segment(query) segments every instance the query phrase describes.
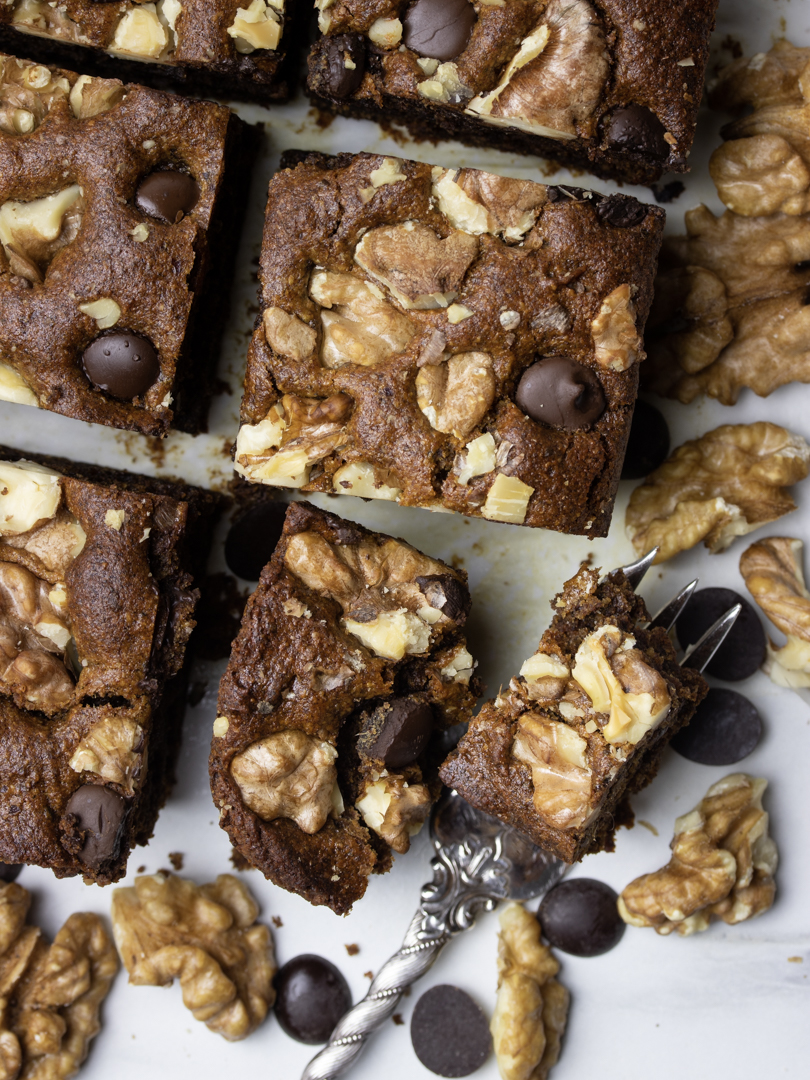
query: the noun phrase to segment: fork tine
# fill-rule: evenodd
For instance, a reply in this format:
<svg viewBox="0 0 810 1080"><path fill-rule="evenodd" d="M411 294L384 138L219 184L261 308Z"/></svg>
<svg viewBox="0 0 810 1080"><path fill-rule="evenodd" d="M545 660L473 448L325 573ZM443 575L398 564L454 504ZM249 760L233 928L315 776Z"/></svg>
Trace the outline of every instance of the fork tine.
<svg viewBox="0 0 810 1080"><path fill-rule="evenodd" d="M657 546L641 558L620 568L630 583L634 590L638 587L647 571L652 564L658 552L659 548Z"/></svg>
<svg viewBox="0 0 810 1080"><path fill-rule="evenodd" d="M686 586L657 613L651 621L648 628L661 627L669 631L690 599L698 583L698 579L695 579Z"/></svg>
<svg viewBox="0 0 810 1080"><path fill-rule="evenodd" d="M717 620L702 636L697 643L691 645L686 651L680 666L690 668L702 673L730 631L742 609L740 604L736 604Z"/></svg>

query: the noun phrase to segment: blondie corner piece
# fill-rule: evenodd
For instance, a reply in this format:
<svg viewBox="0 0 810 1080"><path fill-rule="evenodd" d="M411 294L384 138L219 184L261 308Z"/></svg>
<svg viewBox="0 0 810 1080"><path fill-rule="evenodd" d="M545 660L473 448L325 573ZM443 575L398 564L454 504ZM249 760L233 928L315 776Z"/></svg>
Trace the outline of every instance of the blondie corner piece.
<svg viewBox="0 0 810 1080"><path fill-rule="evenodd" d="M650 615L620 570L600 581L598 571L582 568L564 587L551 606L556 613L535 654L526 661L506 692L484 705L456 749L440 768L441 779L475 806L515 827L537 844L570 864L595 851L612 850L615 827L633 819L627 797L645 787L654 777L667 742L688 721L709 687L698 673L680 667L665 629L645 629Z"/></svg>
<svg viewBox="0 0 810 1080"><path fill-rule="evenodd" d="M277 486L360 496L591 536L607 534L636 396L639 361L664 213L628 197L510 179L470 169L454 170L368 154L332 156L290 154L296 164L271 179L260 265L260 314L249 350L235 467L248 480Z"/></svg>
<svg viewBox="0 0 810 1080"><path fill-rule="evenodd" d="M479 691L462 631L471 604L464 573L424 555L402 541L369 530L303 503L290 505L282 537L249 602L221 686L210 761L212 796L235 849L276 884L343 915L365 892L368 875L389 870L393 851L405 853L441 789L436 774L440 731L466 719Z"/></svg>
<svg viewBox="0 0 810 1080"><path fill-rule="evenodd" d="M415 138L456 139L474 146L490 146L510 152L538 154L605 177L648 185L667 171L685 172L694 134L717 3L713 0L534 0L369 0L361 5L343 0L317 0L321 36L310 50L308 88L314 103L331 111L404 124Z"/></svg>
<svg viewBox="0 0 810 1080"><path fill-rule="evenodd" d="M0 11L0 45L38 60L75 66L105 77L124 76L147 84L179 89L189 93L263 101L285 101L288 95L286 50L289 42L288 24L291 9L299 0L159 0L155 3L136 0L66 0L58 5L42 0L6 0Z"/></svg>
<svg viewBox="0 0 810 1080"><path fill-rule="evenodd" d="M87 881L105 884L123 877L131 848L148 840L174 778L174 764L180 740L186 681L183 664L198 594L191 576L201 574L219 497L200 489L54 458L21 461L18 452L0 446L0 718L4 732L0 758L0 861L48 866L60 877L83 875Z"/></svg>
<svg viewBox="0 0 810 1080"><path fill-rule="evenodd" d="M196 433L204 426L219 337L227 312L230 264L235 253L252 150L252 131L224 106L30 63L0 53L0 399L36 406L79 419L160 436L173 427Z"/></svg>

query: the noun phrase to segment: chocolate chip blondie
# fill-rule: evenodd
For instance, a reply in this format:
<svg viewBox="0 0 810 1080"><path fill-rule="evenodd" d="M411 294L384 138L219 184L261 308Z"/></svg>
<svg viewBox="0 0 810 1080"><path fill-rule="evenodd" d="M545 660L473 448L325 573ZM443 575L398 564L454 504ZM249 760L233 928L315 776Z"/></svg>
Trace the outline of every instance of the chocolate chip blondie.
<svg viewBox="0 0 810 1080"><path fill-rule="evenodd" d="M288 511L281 539L249 602L221 685L210 760L212 794L234 848L276 884L343 915L364 894L369 874L388 871L393 851L405 853L439 793L437 743L441 731L465 719L480 690L462 632L470 604L465 575L403 543L302 503L292 503Z"/></svg>
<svg viewBox="0 0 810 1080"><path fill-rule="evenodd" d="M471 169L455 170L361 153L330 158L309 154L271 179L260 265L260 314L250 346L234 467L249 482L360 496L591 536L607 534L635 400L644 328L664 214L629 197L519 181Z"/></svg>
<svg viewBox="0 0 810 1080"><path fill-rule="evenodd" d="M511 152L539 154L614 179L648 184L667 171L687 172L717 4L715 0L599 0L362 0L316 0L321 34L309 54L308 90L315 104L332 111L404 124L415 138L453 138L474 146L491 146Z"/></svg>
<svg viewBox="0 0 810 1080"><path fill-rule="evenodd" d="M102 885L124 876L131 846L146 843L170 788L181 729L185 692L184 659L198 595L192 576L202 570L219 497L197 488L54 458L21 461L16 451L0 446L0 715L4 733L0 757L0 861L48 866L60 877L80 875Z"/></svg>
<svg viewBox="0 0 810 1080"><path fill-rule="evenodd" d="M441 779L476 807L514 826L537 844L570 864L595 851L613 849L615 827L633 821L628 797L651 782L670 738L687 723L709 688L700 675L677 664L674 649L664 628L648 629L649 613L620 570L599 581L599 571L582 567L551 604L555 614L534 655L528 658L505 692L485 704L458 745L440 768Z"/></svg>
<svg viewBox="0 0 810 1080"><path fill-rule="evenodd" d="M161 436L171 427L194 432L204 424L219 333L227 311L228 270L236 247L252 141L248 129L227 108L112 80L99 79L0 55L0 399L36 406L84 420Z"/></svg>

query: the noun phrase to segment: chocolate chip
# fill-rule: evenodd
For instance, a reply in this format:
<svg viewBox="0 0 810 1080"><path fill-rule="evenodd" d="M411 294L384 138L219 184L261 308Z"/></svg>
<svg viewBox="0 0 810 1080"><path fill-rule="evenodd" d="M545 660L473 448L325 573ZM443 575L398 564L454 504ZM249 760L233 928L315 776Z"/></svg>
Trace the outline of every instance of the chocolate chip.
<svg viewBox="0 0 810 1080"><path fill-rule="evenodd" d="M82 364L86 375L93 384L115 397L124 400L131 400L146 393L159 377L160 366L157 354L151 343L145 338L133 333L122 331L100 336L88 345L82 356Z"/></svg>
<svg viewBox="0 0 810 1080"><path fill-rule="evenodd" d="M22 864L8 864L0 862L0 881L8 883L13 882L19 875L23 868Z"/></svg>
<svg viewBox="0 0 810 1080"><path fill-rule="evenodd" d="M434 716L431 706L426 702L408 697L391 699L384 708L382 725L376 738L368 747L366 751L370 757L382 760L388 769L402 768L415 762L427 746L434 729Z"/></svg>
<svg viewBox="0 0 810 1080"><path fill-rule="evenodd" d="M633 227L641 223L647 216L648 208L642 203L632 197L617 193L600 200L596 205L596 212L599 220L605 224L620 228L626 228Z"/></svg>
<svg viewBox="0 0 810 1080"><path fill-rule="evenodd" d="M632 420L630 432L621 475L622 480L632 480L646 477L661 465L668 455L670 446L670 434L665 418L658 409L644 401L637 400Z"/></svg>
<svg viewBox="0 0 810 1080"><path fill-rule="evenodd" d="M78 818L78 828L86 834L83 846L78 854L81 861L90 868L97 869L105 862L118 856L127 809L127 805L123 797L110 789L99 785L86 784L75 791L68 801L65 812Z"/></svg>
<svg viewBox="0 0 810 1080"><path fill-rule="evenodd" d="M617 910L617 894L607 885L594 879L579 878L561 882L547 893L538 910L538 916L544 935L551 945L573 955L584 957L598 956L614 948L622 938L626 927Z"/></svg>
<svg viewBox="0 0 810 1080"><path fill-rule="evenodd" d="M670 744L680 755L693 762L715 766L731 765L744 759L757 747L762 735L762 719L753 704L738 692L724 688L711 688L706 697L700 704L688 725L673 737Z"/></svg>
<svg viewBox="0 0 810 1080"><path fill-rule="evenodd" d="M519 408L531 418L556 428L571 431L588 428L602 415L607 405L600 381L593 371L571 358L564 356L551 356L538 361L525 370L518 384L515 400Z"/></svg>
<svg viewBox="0 0 810 1080"><path fill-rule="evenodd" d="M236 575L249 581L257 581L263 568L270 560L281 535L288 506L280 501L262 501L237 518L232 525L225 540L224 554L227 567Z"/></svg>
<svg viewBox="0 0 810 1080"><path fill-rule="evenodd" d="M195 207L200 197L200 189L195 179L188 174L174 170L162 170L149 174L139 185L135 194L135 203L141 211L167 224L176 224Z"/></svg>
<svg viewBox="0 0 810 1080"><path fill-rule="evenodd" d="M611 149L630 150L655 158L663 159L669 156L670 147L664 138L665 128L659 119L648 108L637 105L630 105L613 111L608 121L607 144Z"/></svg>
<svg viewBox="0 0 810 1080"><path fill-rule="evenodd" d="M468 0L417 0L407 10L403 23L403 41L406 47L424 57L447 61L454 59L462 53L467 46L476 18L475 8Z"/></svg>
<svg viewBox="0 0 810 1080"><path fill-rule="evenodd" d="M351 95L361 84L365 70L366 56L365 38L359 34L340 34L326 39L325 52L325 81L324 88L331 96L342 99ZM347 66L347 60L352 66Z"/></svg>
<svg viewBox="0 0 810 1080"><path fill-rule="evenodd" d="M460 623L466 620L471 604L471 599L468 589L457 579L448 574L420 576L415 580L431 606L439 609L447 618Z"/></svg>
<svg viewBox="0 0 810 1080"><path fill-rule="evenodd" d="M274 985L277 992L275 1011L280 1026L292 1038L307 1044L320 1044L328 1040L335 1026L352 1004L351 992L343 975L330 961L313 954L302 954L287 962L275 976Z"/></svg>
<svg viewBox="0 0 810 1080"><path fill-rule="evenodd" d="M487 1020L482 1010L468 994L455 986L444 984L432 988L423 994L415 1006L411 1021L411 1039L414 1050L421 1063L433 1073L446 1077L465 1077L479 1069L491 1054L491 1038Z"/></svg>
<svg viewBox="0 0 810 1080"><path fill-rule="evenodd" d="M764 661L766 649L766 637L760 620L755 610L747 600L733 590L715 587L700 590L695 593L677 621L676 630L679 642L684 649L696 642L709 627L728 610L739 602L742 606L742 610L726 638L705 670L710 675L728 681L739 681L755 673Z"/></svg>

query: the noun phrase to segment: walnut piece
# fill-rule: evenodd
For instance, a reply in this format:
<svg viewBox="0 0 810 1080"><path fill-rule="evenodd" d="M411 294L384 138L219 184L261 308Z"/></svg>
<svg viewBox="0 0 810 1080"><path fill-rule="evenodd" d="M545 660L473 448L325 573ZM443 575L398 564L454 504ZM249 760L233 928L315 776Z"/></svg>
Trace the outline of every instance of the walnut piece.
<svg viewBox="0 0 810 1080"><path fill-rule="evenodd" d="M74 116L81 121L109 111L125 98L127 90L119 80L95 78L85 75L80 75L71 89L69 99Z"/></svg>
<svg viewBox="0 0 810 1080"><path fill-rule="evenodd" d="M0 361L0 400L38 407L38 398L32 389L19 373L9 366Z"/></svg>
<svg viewBox="0 0 810 1080"><path fill-rule="evenodd" d="M333 490L340 494L348 494L366 499L380 499L388 501L397 501L402 492L397 480L391 473L369 462L354 461L337 469L333 475Z"/></svg>
<svg viewBox="0 0 810 1080"><path fill-rule="evenodd" d="M272 982L276 970L271 933L267 927L256 922L259 909L246 887L234 875L220 874L214 883L202 885L163 872L136 878L134 887L117 889L113 892L112 919L116 942L132 985L166 986L179 977L185 1006L211 1029L232 1042L246 1037L261 1024L276 997Z"/></svg>
<svg viewBox="0 0 810 1080"><path fill-rule="evenodd" d="M29 134L37 129L55 103L65 98L70 92L70 85L66 77L54 75L49 68L4 55L0 60L0 131L10 135Z"/></svg>
<svg viewBox="0 0 810 1080"><path fill-rule="evenodd" d="M71 914L49 947L38 928L25 923L31 900L27 891L16 883L0 883L0 979L3 985L0 1000L0 1070L10 1080L21 1076L63 1080L76 1075L88 1052L90 1040L100 1031L99 1011L119 966L115 948L98 916L87 913Z"/></svg>
<svg viewBox="0 0 810 1080"><path fill-rule="evenodd" d="M486 499L481 511L483 517L492 520L521 524L525 521L529 501L535 489L526 484L517 477L499 472L487 493Z"/></svg>
<svg viewBox="0 0 810 1080"><path fill-rule="evenodd" d="M499 176L474 169L446 170L438 166L433 169L432 195L437 201L440 211L446 216L453 227L473 235L486 233L502 236L505 241L519 242L533 226L547 198L547 190L543 185Z"/></svg>
<svg viewBox="0 0 810 1080"><path fill-rule="evenodd" d="M0 465L0 536L25 533L55 516L61 502L62 494L59 474L32 462L20 461L13 463L2 461Z"/></svg>
<svg viewBox="0 0 810 1080"><path fill-rule="evenodd" d="M233 758L230 771L239 788L245 804L264 820L269 821L282 817L290 819L307 834L313 834L321 829L339 802L336 767L337 751L331 744L316 739L296 729L278 732L252 744Z"/></svg>
<svg viewBox="0 0 810 1080"><path fill-rule="evenodd" d="M107 781L120 785L128 795L134 794L141 773L143 760L143 730L133 719L122 716L107 718L94 725L79 742L69 761L70 768L79 773L85 771L95 773Z"/></svg>
<svg viewBox="0 0 810 1080"><path fill-rule="evenodd" d="M802 565L803 544L801 540L784 537L771 537L753 544L743 554L740 561L740 571L753 598L764 613L787 637L786 645L779 647L769 640L764 669L774 683L795 689L810 688L810 593L806 588Z"/></svg>
<svg viewBox="0 0 810 1080"><path fill-rule="evenodd" d="M296 360L303 360L313 353L317 343L317 335L314 329L306 324L298 316L290 314L278 307L270 307L263 312L263 325L267 342L279 355L291 357Z"/></svg>
<svg viewBox="0 0 810 1080"><path fill-rule="evenodd" d="M15 7L12 22L14 26L30 27L33 32L65 41L86 44L91 44L84 34L79 23L70 18L63 4L54 4L53 8L48 0L19 0Z"/></svg>
<svg viewBox="0 0 810 1080"><path fill-rule="evenodd" d="M322 308L321 315L323 334L320 357L324 367L334 369L348 363L371 366L381 363L404 351L418 330L411 320L385 299L379 287L367 282L357 275L318 270L312 274L309 292L312 299Z"/></svg>
<svg viewBox="0 0 810 1080"><path fill-rule="evenodd" d="M257 50L276 50L281 37L282 25L274 4L267 0L253 0L247 7L237 9L233 22L227 29L227 33L233 38L236 51L241 54L249 54Z"/></svg>
<svg viewBox="0 0 810 1080"><path fill-rule="evenodd" d="M635 321L635 309L632 299L634 287L624 283L615 289L603 300L598 313L590 325L595 349L595 360L604 368L616 371L627 371L636 361L644 358L640 338Z"/></svg>
<svg viewBox="0 0 810 1080"><path fill-rule="evenodd" d="M779 41L766 53L759 53L752 57L743 57L735 60L721 70L709 94L710 105L714 109L730 112L738 112L748 106L758 109L778 104L801 104L804 99L800 83L806 81L802 77L810 62L810 49L795 47L784 39Z"/></svg>
<svg viewBox="0 0 810 1080"><path fill-rule="evenodd" d="M155 3L141 3L124 14L117 25L113 40L109 47L111 52L151 59L159 59L168 51L172 39L168 29L161 21Z"/></svg>
<svg viewBox="0 0 810 1080"><path fill-rule="evenodd" d="M653 927L658 934L666 935L674 931L685 937L707 929L714 915L731 925L760 915L771 907L775 896L774 876L778 859L776 846L768 834L768 815L762 808L762 797L768 782L740 773L729 775L712 786L694 810L676 820L671 859L667 867L636 879L622 891L618 903L619 911L625 922L638 927Z"/></svg>
<svg viewBox="0 0 810 1080"><path fill-rule="evenodd" d="M446 62L436 66L430 73L429 78L417 84L417 92L422 96L434 101L457 104L470 99L473 93L460 77L456 63Z"/></svg>
<svg viewBox="0 0 810 1080"><path fill-rule="evenodd" d="M416 380L417 403L434 430L451 434L463 440L477 427L493 404L496 387L490 354L481 352L454 354L441 364L426 364L420 368Z"/></svg>
<svg viewBox="0 0 810 1080"><path fill-rule="evenodd" d="M433 800L426 784L408 784L401 776L384 773L378 779L368 784L362 796L355 805L362 815L366 825L379 835L398 853L403 854L409 850L411 837L419 832L430 811Z"/></svg>
<svg viewBox="0 0 810 1080"><path fill-rule="evenodd" d="M385 285L403 308L421 310L445 308L458 297L465 274L478 253L478 240L466 232L454 231L444 239L439 238L433 230L417 222L409 221L399 225L374 228L365 233L355 251L355 260L361 268Z"/></svg>
<svg viewBox="0 0 810 1080"><path fill-rule="evenodd" d="M554 828L563 829L579 828L586 822L591 810L592 775L587 759L587 743L578 733L564 723L550 719L539 713L529 712L520 716L512 747L512 754L516 760L530 767L533 787L533 802L538 814Z"/></svg>
<svg viewBox="0 0 810 1080"><path fill-rule="evenodd" d="M558 981L559 964L541 940L540 922L520 904L511 903L499 913L500 932L498 942L498 984L496 1005L490 1026L501 1080L546 1080L550 1070L558 1060L569 1007L569 993Z"/></svg>
<svg viewBox="0 0 810 1080"><path fill-rule="evenodd" d="M663 562L680 552L689 549L702 540L712 554L725 550L735 539L795 509L796 504L785 488L806 477L810 466L810 448L803 439L768 421L751 424L727 425L716 428L699 439L685 442L632 493L626 514L627 533L638 553L660 546L655 562Z"/></svg>
<svg viewBox="0 0 810 1080"><path fill-rule="evenodd" d="M48 265L57 252L75 239L81 224L84 203L81 188L76 183L56 193L26 202L8 200L0 206L0 239L11 273L37 284L42 282Z"/></svg>

